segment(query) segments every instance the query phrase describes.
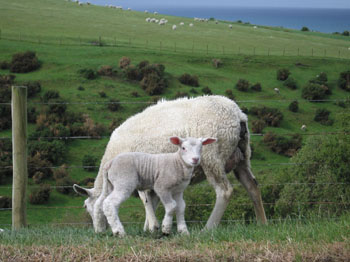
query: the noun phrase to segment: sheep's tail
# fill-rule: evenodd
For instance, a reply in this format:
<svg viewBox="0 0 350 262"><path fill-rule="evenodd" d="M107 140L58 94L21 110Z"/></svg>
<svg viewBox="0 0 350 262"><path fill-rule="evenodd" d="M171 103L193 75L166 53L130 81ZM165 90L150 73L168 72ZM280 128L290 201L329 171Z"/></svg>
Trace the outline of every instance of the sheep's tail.
<svg viewBox="0 0 350 262"><path fill-rule="evenodd" d="M110 183L108 179L108 172L112 164L113 160L109 161L104 165L102 172L103 180L102 190L101 195L106 196L108 195L110 190L109 189Z"/></svg>

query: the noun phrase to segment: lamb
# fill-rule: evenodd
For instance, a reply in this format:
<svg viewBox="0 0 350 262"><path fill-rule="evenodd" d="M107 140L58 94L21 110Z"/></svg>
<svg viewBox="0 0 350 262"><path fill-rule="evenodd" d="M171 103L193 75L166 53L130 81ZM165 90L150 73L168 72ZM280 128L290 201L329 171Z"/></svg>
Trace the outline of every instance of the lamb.
<svg viewBox="0 0 350 262"><path fill-rule="evenodd" d="M176 24L175 26L174 24L172 27L172 30L176 30L177 28Z"/></svg>
<svg viewBox="0 0 350 262"><path fill-rule="evenodd" d="M301 127L302 132L303 131L306 131L307 127L307 126L303 124Z"/></svg>
<svg viewBox="0 0 350 262"><path fill-rule="evenodd" d="M129 197L135 189L141 190L150 189L154 190L159 197L165 208L165 215L162 224L162 232L165 234L170 234L172 226L173 215L176 211L178 233L189 234L184 217L185 203L183 199L183 192L190 182L194 168L200 164L202 147L204 145L209 145L217 140L213 138L187 138L185 139L174 136L169 138L171 143L178 146L177 152L173 153L159 154L133 153L122 153L105 164L104 168L102 193L96 202L93 217L93 222L96 234L106 229L104 219L105 215L114 235L124 236L125 232L118 215L118 211L120 204ZM108 187L113 188L110 194Z"/></svg>
<svg viewBox="0 0 350 262"><path fill-rule="evenodd" d="M103 166L114 157L123 152L166 153L174 152L176 148L168 145L168 137L175 135L183 137L217 137L217 143L204 148L200 165L195 168L193 176L192 183L198 183L206 178L216 192L216 203L211 215L205 226L206 229L212 229L219 224L231 196L233 189L226 175L233 170L236 177L248 192L253 202L257 220L263 224L267 223L260 192L255 178L250 169L250 141L247 116L243 113L235 102L223 96L204 96L195 98L183 98L172 101L161 101L130 118L117 128L113 132L102 159L100 168L94 184L94 188L88 189L75 185L74 190L78 193L86 196L85 205L89 214L93 213L95 204L102 191ZM156 195L152 195L152 191L138 191L145 206L146 212L145 230L154 231L158 226L158 222L155 218L154 210L158 202Z"/></svg>
<svg viewBox="0 0 350 262"><path fill-rule="evenodd" d="M274 90L276 94L280 94L280 90L278 88L274 88Z"/></svg>

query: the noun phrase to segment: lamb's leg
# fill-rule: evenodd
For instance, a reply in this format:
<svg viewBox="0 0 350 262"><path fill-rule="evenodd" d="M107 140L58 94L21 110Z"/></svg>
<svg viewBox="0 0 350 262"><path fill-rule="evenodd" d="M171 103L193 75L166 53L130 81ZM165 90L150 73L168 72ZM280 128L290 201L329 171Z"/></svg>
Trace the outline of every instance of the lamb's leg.
<svg viewBox="0 0 350 262"><path fill-rule="evenodd" d="M115 235L124 236L125 234L124 228L120 221L118 214L118 210L122 202L123 202L128 198L129 198L133 190L129 191L125 190L115 190L104 200L103 205L103 211L112 230L114 236Z"/></svg>
<svg viewBox="0 0 350 262"><path fill-rule="evenodd" d="M213 186L216 193L216 202L213 210L206 224L205 229L211 229L217 226L219 223L229 202L230 197L232 193L233 189L225 174L225 165L218 159L211 159L210 165L203 164L202 167L205 174L209 183Z"/></svg>
<svg viewBox="0 0 350 262"><path fill-rule="evenodd" d="M167 190L158 190L155 188L154 190L158 195L165 209L165 214L164 218L162 222L162 232L165 234L170 234L171 232L172 227L173 215L175 213L177 205L171 194L172 193Z"/></svg>
<svg viewBox="0 0 350 262"><path fill-rule="evenodd" d="M241 161L237 167L234 171L237 178L240 181L247 191L250 197L253 202L256 216L258 222L262 224L267 224L267 221L262 201L261 194L260 190L259 190L257 182L248 165L245 161Z"/></svg>
<svg viewBox="0 0 350 262"><path fill-rule="evenodd" d="M93 225L96 233L100 233L105 231L107 228L107 221L103 211L103 203L106 197L104 194L101 194L99 198L97 199L95 204L94 206L93 221Z"/></svg>
<svg viewBox="0 0 350 262"><path fill-rule="evenodd" d="M139 191L140 200L141 199L145 207L146 217L144 227L144 231L150 230L148 231L152 232L156 231L159 227L159 224L157 219L155 215L156 205L154 208L154 202L155 202L153 198L157 198L156 199L158 203L159 199L154 193L155 196L148 190L144 191Z"/></svg>
<svg viewBox="0 0 350 262"><path fill-rule="evenodd" d="M185 206L186 206L185 202L183 198L183 192L176 194L174 194L174 198L176 202L177 206L176 209L177 227L178 232L182 234L189 234L185 220L184 216L185 212Z"/></svg>

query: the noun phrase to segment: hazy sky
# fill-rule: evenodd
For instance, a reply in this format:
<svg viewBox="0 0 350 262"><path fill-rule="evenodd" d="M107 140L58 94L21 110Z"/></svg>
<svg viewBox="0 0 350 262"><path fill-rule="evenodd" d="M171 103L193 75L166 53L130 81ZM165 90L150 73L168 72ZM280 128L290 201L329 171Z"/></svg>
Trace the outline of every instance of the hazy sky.
<svg viewBox="0 0 350 262"><path fill-rule="evenodd" d="M128 3L139 4L143 6L148 4L150 5L173 6L204 6L202 5L211 6L236 6L259 7L298 7L303 8L307 7L318 8L350 8L350 0L191 0L177 0L173 1L159 0L115 0L115 3L119 3L122 5L127 5Z"/></svg>

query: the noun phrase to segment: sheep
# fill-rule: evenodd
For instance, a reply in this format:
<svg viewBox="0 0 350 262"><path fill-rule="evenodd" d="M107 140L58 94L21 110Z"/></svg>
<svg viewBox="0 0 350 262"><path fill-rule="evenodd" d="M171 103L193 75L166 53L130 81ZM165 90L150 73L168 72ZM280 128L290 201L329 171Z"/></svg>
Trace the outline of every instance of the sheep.
<svg viewBox="0 0 350 262"><path fill-rule="evenodd" d="M148 10L145 10L144 13L148 14L149 13Z"/></svg>
<svg viewBox="0 0 350 262"><path fill-rule="evenodd" d="M189 26L192 27L195 25L192 23L190 23Z"/></svg>
<svg viewBox="0 0 350 262"><path fill-rule="evenodd" d="M122 152L167 153L176 151L167 143L168 137L175 135L185 137L217 137L217 143L204 148L200 165L195 168L192 181L194 183L202 181L206 178L213 188L216 194L216 203L211 215L205 226L206 229L212 229L218 225L229 201L233 188L225 174L234 171L237 179L243 184L253 202L257 220L263 224L267 223L260 192L255 178L250 168L250 141L247 116L243 113L235 102L223 96L203 96L194 98L182 98L172 101L163 100L147 108L142 112L131 117L113 131L102 159L100 168L94 184L94 188L88 189L75 185L74 190L80 195L88 196L84 203L90 215L94 210L94 205L102 190L102 172L104 164ZM144 229L154 231L158 226L158 222L155 218L154 209L158 203L156 195L152 195L152 191L138 191L145 206L146 218Z"/></svg>
<svg viewBox="0 0 350 262"><path fill-rule="evenodd" d="M255 26L252 28L256 29L259 27Z"/></svg>
<svg viewBox="0 0 350 262"><path fill-rule="evenodd" d="M155 15L157 15L159 13L155 11L154 14Z"/></svg>
<svg viewBox="0 0 350 262"><path fill-rule="evenodd" d="M132 193L136 189L141 190L150 189L154 190L159 197L165 208L165 215L162 224L162 232L165 234L170 234L172 226L173 215L176 211L178 233L189 234L184 218L185 204L183 197L183 192L190 182L194 168L200 164L202 148L202 146L211 144L217 140L214 138L182 138L175 136L170 138L170 142L178 147L177 152L173 153L158 154L136 153L138 152L124 153L120 154L105 164L104 168L102 193L96 202L94 212L92 216L95 232L98 233L105 231L106 225L104 218L106 217L114 235L124 236L125 232L118 216L118 211L119 207ZM113 188L111 193L109 188Z"/></svg>
<svg viewBox="0 0 350 262"><path fill-rule="evenodd" d="M5 230L0 228L0 233L6 232L5 231Z"/></svg>
<svg viewBox="0 0 350 262"><path fill-rule="evenodd" d="M159 25L165 25L167 23L163 20L160 20L159 23Z"/></svg>
<svg viewBox="0 0 350 262"><path fill-rule="evenodd" d="M274 88L274 90L276 94L280 94L280 90L278 88Z"/></svg>
<svg viewBox="0 0 350 262"><path fill-rule="evenodd" d="M184 22L180 22L180 24L178 25L183 26L184 24Z"/></svg>
<svg viewBox="0 0 350 262"><path fill-rule="evenodd" d="M175 26L174 24L172 27L172 30L176 30L177 28L176 24Z"/></svg>
<svg viewBox="0 0 350 262"><path fill-rule="evenodd" d="M231 30L233 26L230 24L229 27Z"/></svg>
<svg viewBox="0 0 350 262"><path fill-rule="evenodd" d="M127 8L128 11L132 11L131 10L130 6L129 8Z"/></svg>
<svg viewBox="0 0 350 262"><path fill-rule="evenodd" d="M151 20L151 18L149 17L145 19L146 22L150 22Z"/></svg>
<svg viewBox="0 0 350 262"><path fill-rule="evenodd" d="M302 132L303 131L306 131L307 127L304 123L301 127Z"/></svg>

